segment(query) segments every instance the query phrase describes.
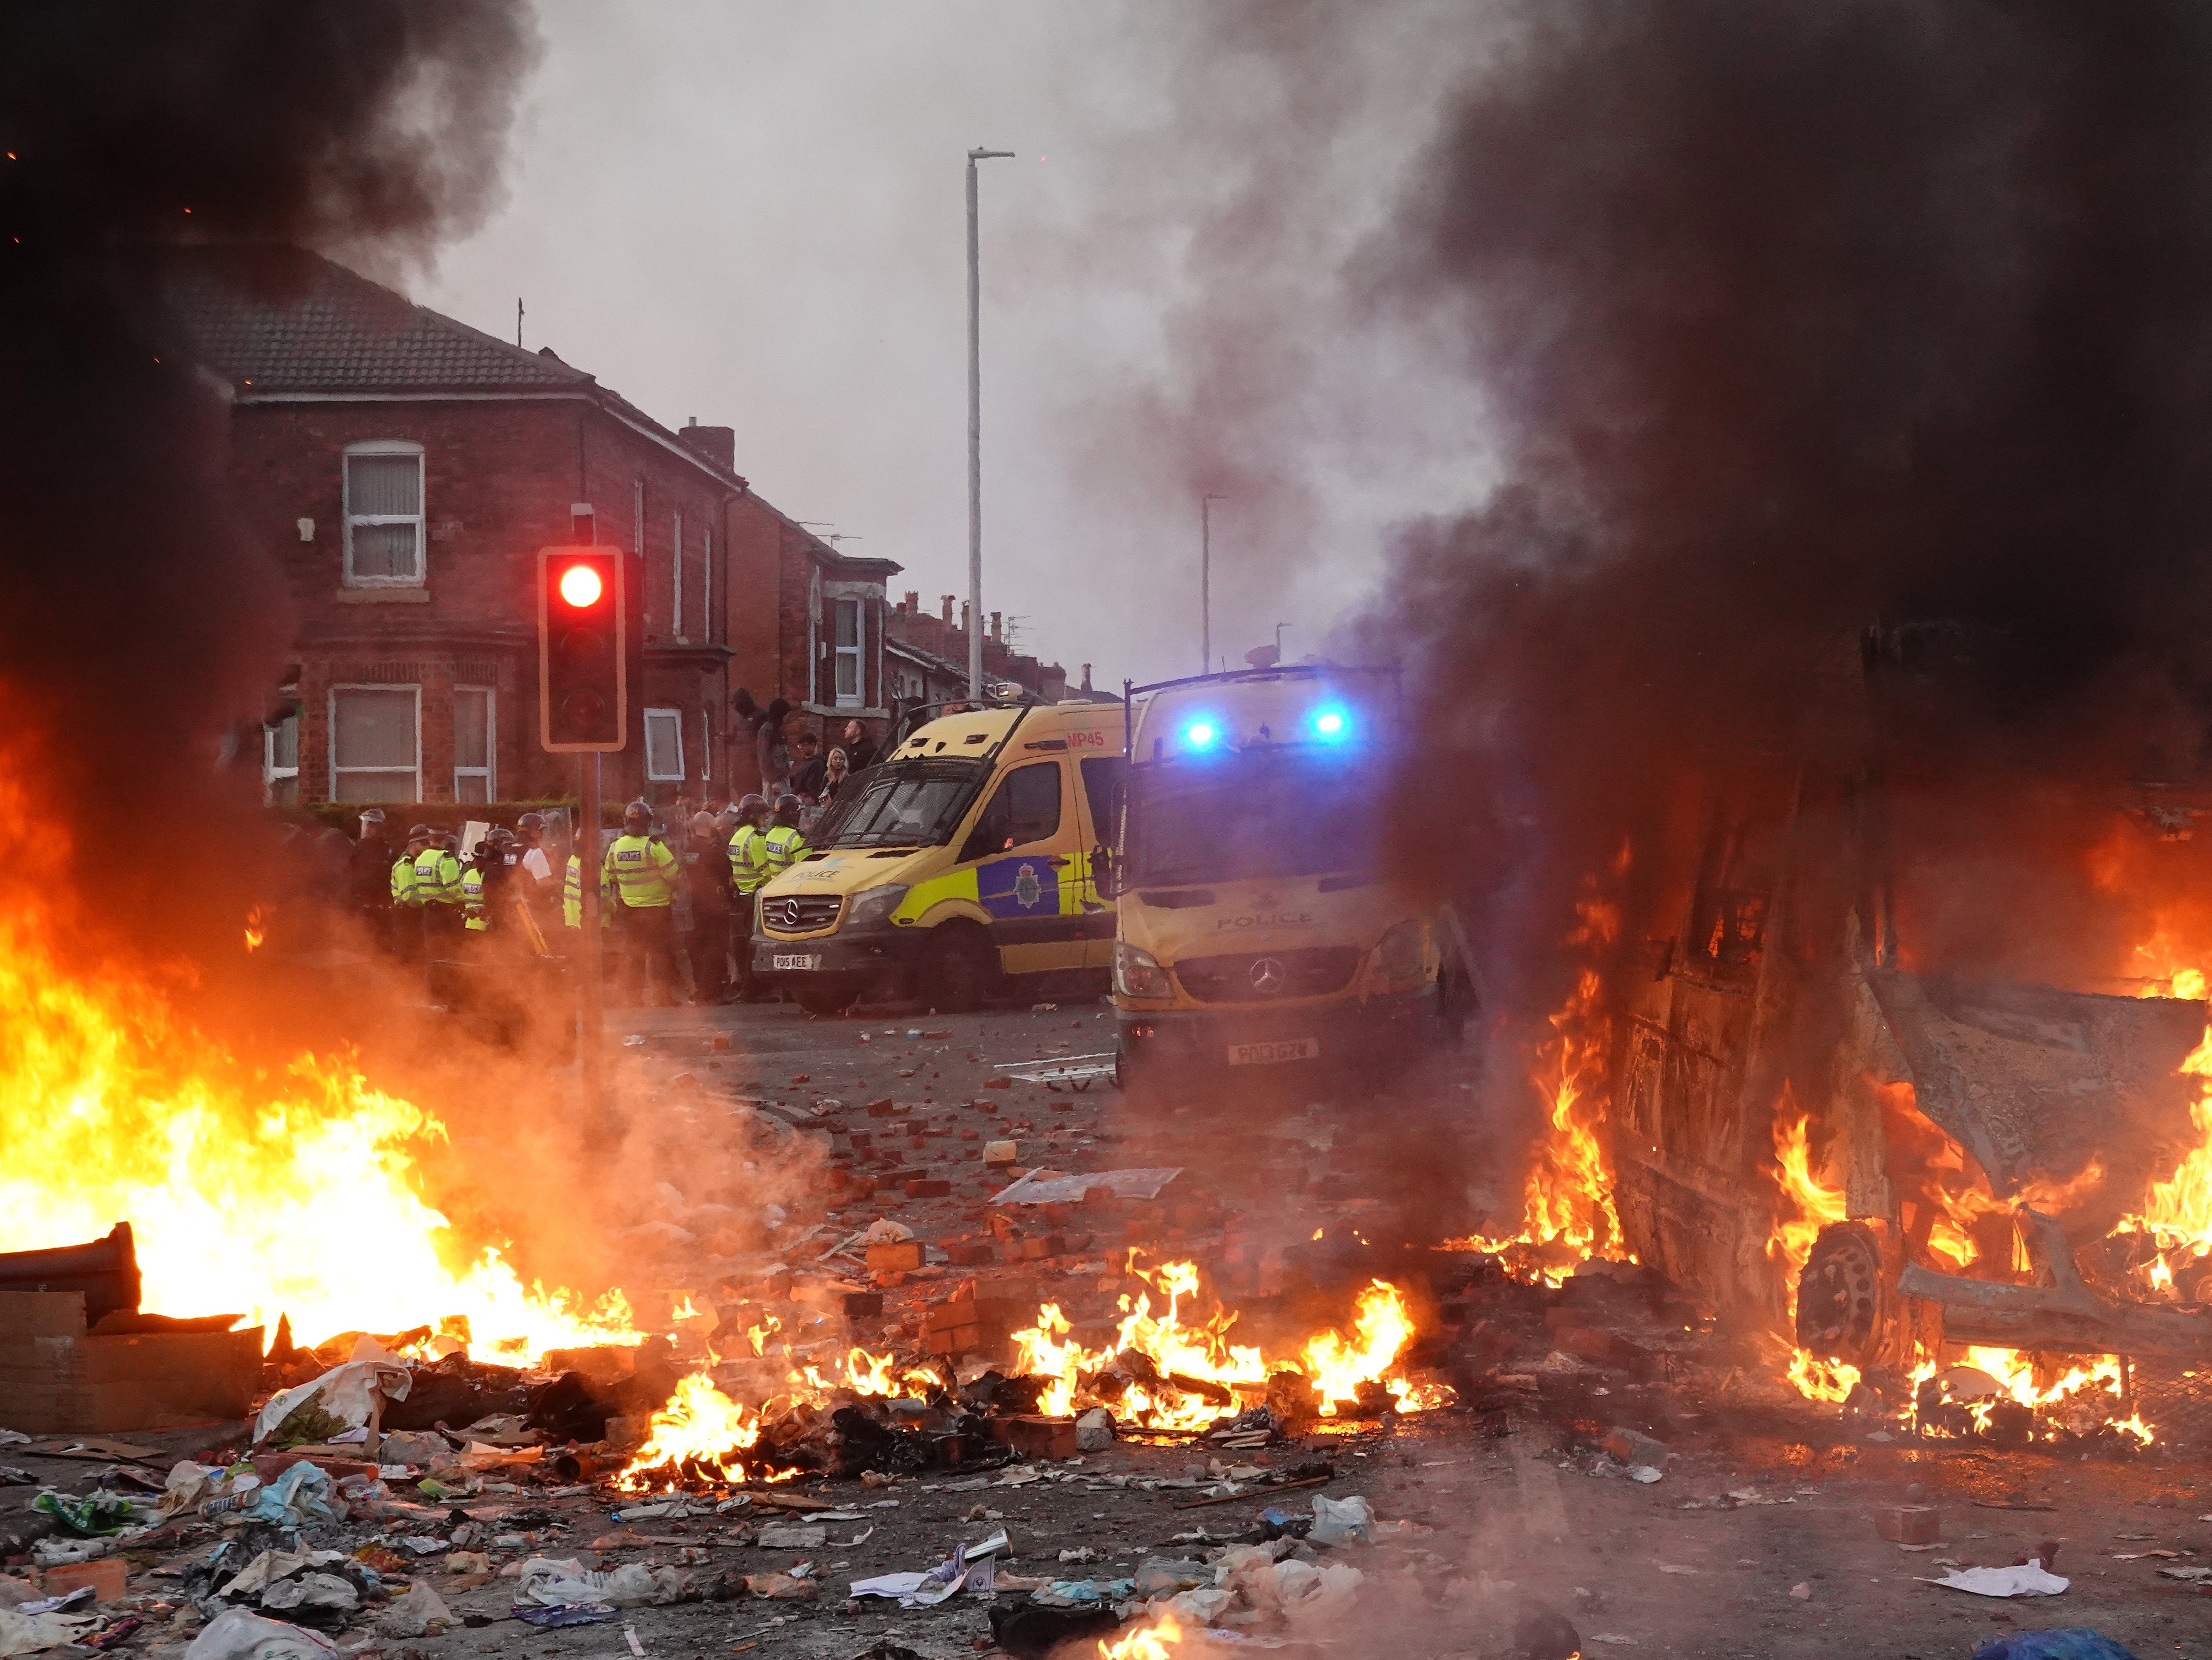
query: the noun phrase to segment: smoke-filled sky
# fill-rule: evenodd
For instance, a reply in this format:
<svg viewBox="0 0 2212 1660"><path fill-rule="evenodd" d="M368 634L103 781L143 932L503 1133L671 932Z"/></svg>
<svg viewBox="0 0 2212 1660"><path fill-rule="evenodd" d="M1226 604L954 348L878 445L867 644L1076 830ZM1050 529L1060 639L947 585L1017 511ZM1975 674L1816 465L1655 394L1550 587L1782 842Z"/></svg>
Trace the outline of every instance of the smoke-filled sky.
<svg viewBox="0 0 2212 1660"><path fill-rule="evenodd" d="M1416 331L1379 332L1352 313L1338 268L1383 222L1437 122L1448 76L1479 55L1488 27L1479 8L1417 3L1359 8L1357 30L1309 6L1030 5L1010 0L785 5L541 0L544 64L526 87L507 205L416 289L426 302L510 338L521 295L526 344L550 347L665 419L733 425L740 469L784 511L858 538L851 550L898 560L926 602L966 589L964 155L972 145L1018 152L983 166L986 607L1020 617L1024 646L1104 679L1196 671L1200 495L1216 489L1215 651L1234 662L1286 621L1286 655L1321 649L1324 629L1374 578L1383 526L1409 513L1468 505L1486 482L1465 384L1428 375Z"/></svg>

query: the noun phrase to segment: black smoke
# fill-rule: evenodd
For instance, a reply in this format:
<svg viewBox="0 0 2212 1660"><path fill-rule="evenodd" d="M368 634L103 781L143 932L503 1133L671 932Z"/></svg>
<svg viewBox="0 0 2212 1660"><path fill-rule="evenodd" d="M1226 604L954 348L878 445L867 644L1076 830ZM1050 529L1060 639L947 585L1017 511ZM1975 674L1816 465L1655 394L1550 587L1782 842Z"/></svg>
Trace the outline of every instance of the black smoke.
<svg viewBox="0 0 2212 1660"><path fill-rule="evenodd" d="M230 516L224 391L165 346L160 318L161 251L180 240L301 244L393 267L421 261L441 238L474 222L491 203L517 84L536 39L523 0L222 0L163 8L106 0L32 0L0 12L0 750L38 816L37 836L69 839L82 920L175 947L232 939L272 851L259 816L258 736L286 664L293 620L280 572L248 546Z"/></svg>
<svg viewBox="0 0 2212 1660"><path fill-rule="evenodd" d="M1375 313L1450 344L1448 367L1482 390L1502 482L1478 511L1410 529L1363 638L1414 666L1423 734L1397 814L1408 869L1455 872L1483 892L1494 981L1528 1011L1556 1006L1575 965L1559 946L1586 883L1627 846L1652 850L1682 812L1682 781L1719 754L1790 756L1824 745L1849 764L1863 643L1936 622L1948 672L1908 708L1883 714L1948 763L1948 805L1971 811L1970 776L2021 769L2087 788L2201 771L2212 673L2212 13L2185 4L1780 3L1762 0L1631 7L1547 0L1487 13L1487 46L1352 282ZM2033 883L2001 873L1960 900L1956 938L1996 962L2039 923Z"/></svg>

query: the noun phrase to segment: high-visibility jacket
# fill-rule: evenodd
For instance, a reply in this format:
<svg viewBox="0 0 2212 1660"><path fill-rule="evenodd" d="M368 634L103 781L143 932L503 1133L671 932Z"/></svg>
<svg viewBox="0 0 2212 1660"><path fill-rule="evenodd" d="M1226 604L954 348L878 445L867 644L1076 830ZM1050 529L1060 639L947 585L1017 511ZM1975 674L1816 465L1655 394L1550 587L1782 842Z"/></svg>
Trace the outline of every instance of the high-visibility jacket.
<svg viewBox="0 0 2212 1660"><path fill-rule="evenodd" d="M618 902L627 908L636 909L666 908L671 905L678 869L676 856L663 844L647 836L626 835L617 839L609 848L603 864L603 878L612 880Z"/></svg>
<svg viewBox="0 0 2212 1660"><path fill-rule="evenodd" d="M568 859L562 891L562 911L564 925L569 928L581 929L581 864L580 855L572 853ZM610 897L609 885L603 874L601 884L602 905L600 917L603 928L611 925L611 908L605 903Z"/></svg>
<svg viewBox="0 0 2212 1660"><path fill-rule="evenodd" d="M766 832L763 838L766 867L766 879L771 879L790 868L807 848L807 844L802 833L794 826L775 826Z"/></svg>
<svg viewBox="0 0 2212 1660"><path fill-rule="evenodd" d="M737 830L727 846L733 886L740 896L752 895L769 879L765 834L759 827L744 824Z"/></svg>
<svg viewBox="0 0 2212 1660"><path fill-rule="evenodd" d="M415 883L417 903L425 905L441 903L456 906L461 905L461 866L455 854L440 848L428 848L417 857L414 863Z"/></svg>
<svg viewBox="0 0 2212 1660"><path fill-rule="evenodd" d="M403 853L392 864L390 873L391 902L395 907L416 908L422 903L417 889L414 860Z"/></svg>
<svg viewBox="0 0 2212 1660"><path fill-rule="evenodd" d="M489 932L489 924L483 897L485 868L472 862L463 873L460 884L465 930L479 932Z"/></svg>

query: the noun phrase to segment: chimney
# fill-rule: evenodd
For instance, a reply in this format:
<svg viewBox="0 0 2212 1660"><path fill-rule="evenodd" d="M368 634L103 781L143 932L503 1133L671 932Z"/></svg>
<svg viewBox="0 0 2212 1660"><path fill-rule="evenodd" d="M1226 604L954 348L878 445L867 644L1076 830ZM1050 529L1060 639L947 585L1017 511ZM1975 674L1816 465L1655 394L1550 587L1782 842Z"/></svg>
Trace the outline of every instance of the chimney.
<svg viewBox="0 0 2212 1660"><path fill-rule="evenodd" d="M962 602L960 605L960 616L959 630L963 635L967 635L971 632L973 626L970 612L971 609L969 602Z"/></svg>
<svg viewBox="0 0 2212 1660"><path fill-rule="evenodd" d="M685 445L713 465L727 472L734 472L734 428L720 426L701 426L694 416L687 426L678 430L678 437Z"/></svg>
<svg viewBox="0 0 2212 1660"><path fill-rule="evenodd" d="M955 596L949 594L942 596L941 605L941 621L947 629L952 627L955 601Z"/></svg>
<svg viewBox="0 0 2212 1660"><path fill-rule="evenodd" d="M998 611L992 611L990 615L990 639L995 642L1003 642L1002 624L1002 614Z"/></svg>
<svg viewBox="0 0 2212 1660"><path fill-rule="evenodd" d="M1085 662L1081 665L1081 681L1080 689L1086 693L1092 691L1091 678L1091 664Z"/></svg>
<svg viewBox="0 0 2212 1660"><path fill-rule="evenodd" d="M900 610L905 614L910 617L919 617L918 592L909 591L905 593Z"/></svg>

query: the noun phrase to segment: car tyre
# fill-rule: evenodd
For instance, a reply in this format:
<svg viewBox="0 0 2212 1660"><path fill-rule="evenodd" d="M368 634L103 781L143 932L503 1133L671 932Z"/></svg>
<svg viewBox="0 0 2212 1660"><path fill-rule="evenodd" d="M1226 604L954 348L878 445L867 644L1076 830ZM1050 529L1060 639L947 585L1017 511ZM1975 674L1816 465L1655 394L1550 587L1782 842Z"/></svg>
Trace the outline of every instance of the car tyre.
<svg viewBox="0 0 2212 1660"><path fill-rule="evenodd" d="M937 929L920 956L915 991L921 1000L944 1012L964 1013L978 1010L998 987L1000 976L995 952L988 940L971 928L947 924Z"/></svg>

